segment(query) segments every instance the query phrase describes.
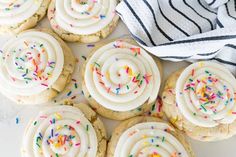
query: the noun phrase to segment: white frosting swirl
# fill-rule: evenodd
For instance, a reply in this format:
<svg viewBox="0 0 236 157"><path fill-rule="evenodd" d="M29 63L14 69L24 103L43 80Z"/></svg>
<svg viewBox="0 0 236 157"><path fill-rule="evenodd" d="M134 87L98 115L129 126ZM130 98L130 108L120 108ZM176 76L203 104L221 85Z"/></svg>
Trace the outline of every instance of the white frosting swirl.
<svg viewBox="0 0 236 157"><path fill-rule="evenodd" d="M176 99L179 109L185 118L195 125L203 127L214 127L220 124L229 124L233 122L236 118L235 112L236 110L235 100L236 88L236 81L232 74L226 68L221 65L211 62L199 62L191 65L184 70L178 79L176 87Z"/></svg>
<svg viewBox="0 0 236 157"><path fill-rule="evenodd" d="M37 12L41 5L43 1L44 0L1 0L0 3L0 25L12 25L20 23L34 15Z"/></svg>
<svg viewBox="0 0 236 157"><path fill-rule="evenodd" d="M0 88L3 92L7 92L9 94L24 96L28 96L41 93L53 85L60 75L62 71L64 63L64 56L63 51L60 45L56 39L52 36L48 34L42 32L36 31L28 31L20 34L7 42L3 47L0 54Z"/></svg>
<svg viewBox="0 0 236 157"><path fill-rule="evenodd" d="M96 157L98 144L97 139L96 133L93 127L80 110L76 108L68 106L58 106L54 107L51 107L47 110L40 112L38 116L29 127L26 132L23 138L23 157L70 157Z"/></svg>
<svg viewBox="0 0 236 157"><path fill-rule="evenodd" d="M110 23L112 22L113 18L115 15L115 8L117 4L117 0L56 0L56 6L55 19L59 26L65 30L72 33L82 35L86 35L96 33L103 29L105 27Z"/></svg>
<svg viewBox="0 0 236 157"><path fill-rule="evenodd" d="M123 41L115 41L117 42L112 42L98 49L92 56L89 60L86 66L85 73L85 84L90 94L98 103L107 108L116 111L128 111L137 108L142 105L146 102L154 102L157 97L160 85L160 75L159 70L154 60L142 48L135 46Z"/></svg>
<svg viewBox="0 0 236 157"><path fill-rule="evenodd" d="M170 128L167 124L158 122L147 122L145 123L141 123L134 126L125 131L120 137L115 150L114 157L155 157L188 157L188 154L183 146L174 136L167 132L171 129Z"/></svg>

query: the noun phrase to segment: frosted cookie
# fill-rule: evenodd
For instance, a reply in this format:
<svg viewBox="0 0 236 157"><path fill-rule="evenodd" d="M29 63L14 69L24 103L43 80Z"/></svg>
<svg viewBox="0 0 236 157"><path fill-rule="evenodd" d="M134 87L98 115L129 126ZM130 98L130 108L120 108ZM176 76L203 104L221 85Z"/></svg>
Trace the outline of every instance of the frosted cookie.
<svg viewBox="0 0 236 157"><path fill-rule="evenodd" d="M87 60L83 67L82 74L83 81L82 84L82 88L85 96L95 111L108 118L118 120L122 120L142 114L147 111L149 111L151 107L155 102L158 95L161 80L159 68L161 63L157 60L158 66L152 57L143 49L136 45L133 40L127 39L123 40L118 40L97 46L91 53L91 56Z"/></svg>
<svg viewBox="0 0 236 157"><path fill-rule="evenodd" d="M107 157L134 157L138 156L143 157L195 157L189 145L186 141L183 135L168 124L156 118L152 117L136 117L125 121L120 124L114 131L108 145Z"/></svg>
<svg viewBox="0 0 236 157"><path fill-rule="evenodd" d="M0 5L0 33L18 33L33 27L43 18L46 13L50 0L1 0Z"/></svg>
<svg viewBox="0 0 236 157"><path fill-rule="evenodd" d="M97 118L96 113L85 104L78 104L73 107L64 105L60 106L52 106L40 112L36 118L29 123L26 129L23 137L22 150L22 157L60 157L64 156L71 157L105 157L106 147L106 132L103 124L101 120Z"/></svg>
<svg viewBox="0 0 236 157"><path fill-rule="evenodd" d="M163 109L165 113L171 122L177 127L182 130L188 135L193 138L202 141L213 141L225 139L230 137L236 133L236 106L235 102L236 86L236 81L233 75L222 65L213 62L207 61L209 62L198 62L193 64L189 66L183 70L180 70L172 74L166 82L164 92L162 93L163 105Z"/></svg>
<svg viewBox="0 0 236 157"><path fill-rule="evenodd" d="M108 36L115 28L117 24L119 19L118 15L116 15L115 10L117 4L117 0L52 0L49 7L48 12L48 17L50 21L51 26L56 33L62 38L67 41L76 42L89 43L96 42Z"/></svg>
<svg viewBox="0 0 236 157"><path fill-rule="evenodd" d="M75 58L72 53L69 47L56 35L50 31L46 30L31 30L26 32L23 32L16 36L11 39L4 44L0 52L0 92L7 97L12 100L19 104L38 104L50 101L53 98L63 91L64 87L69 83L75 64Z"/></svg>

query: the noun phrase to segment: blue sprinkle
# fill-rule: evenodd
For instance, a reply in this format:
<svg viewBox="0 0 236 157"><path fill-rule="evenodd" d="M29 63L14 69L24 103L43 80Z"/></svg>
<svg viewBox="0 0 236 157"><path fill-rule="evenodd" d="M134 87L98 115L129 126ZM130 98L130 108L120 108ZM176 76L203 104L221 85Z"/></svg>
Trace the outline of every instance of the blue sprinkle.
<svg viewBox="0 0 236 157"><path fill-rule="evenodd" d="M17 116L16 120L16 124L19 124L19 118Z"/></svg>

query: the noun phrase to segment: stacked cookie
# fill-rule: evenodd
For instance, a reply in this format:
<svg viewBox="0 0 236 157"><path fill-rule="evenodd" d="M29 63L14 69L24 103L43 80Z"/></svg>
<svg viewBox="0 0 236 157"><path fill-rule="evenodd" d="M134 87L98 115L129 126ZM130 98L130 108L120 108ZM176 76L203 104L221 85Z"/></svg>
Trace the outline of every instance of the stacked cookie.
<svg viewBox="0 0 236 157"><path fill-rule="evenodd" d="M60 157L64 156L71 157L134 157L138 156L149 157L194 157L194 153L183 134L200 141L214 141L228 138L236 134L236 107L235 100L236 88L234 76L224 67L211 61L197 62L172 74L167 80L163 90L161 90L162 78L162 65L159 59L151 55L130 38L122 38L96 44L80 71L82 76L81 83L84 96L89 104L62 100L62 102L52 106L53 99L69 88L75 69L78 65L74 54L64 41L84 43L93 43L107 37L115 28L119 19L115 12L115 8L118 3L117 0L15 0L9 1L3 0L0 4L0 32L6 34L15 34L1 47L0 60L0 92L5 96L18 104L48 104L29 124L26 129L23 137L22 150L22 157L32 157L36 156L45 157ZM116 127L107 145L107 136L105 126L96 114L114 120L122 120L121 124ZM52 30L43 28L30 30L42 19L47 12ZM154 109L157 114L151 114ZM171 123L165 122L165 117ZM158 95L162 97L163 102Z"/></svg>

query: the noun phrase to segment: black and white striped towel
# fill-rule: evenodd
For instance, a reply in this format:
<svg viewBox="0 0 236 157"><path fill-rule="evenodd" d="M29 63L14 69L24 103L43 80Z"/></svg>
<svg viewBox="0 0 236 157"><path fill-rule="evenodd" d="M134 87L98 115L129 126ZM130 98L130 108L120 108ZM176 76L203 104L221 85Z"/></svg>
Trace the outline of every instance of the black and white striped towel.
<svg viewBox="0 0 236 157"><path fill-rule="evenodd" d="M139 42L147 51L163 59L175 61L187 60L210 59L223 63L236 75L236 0L123 0L117 7L117 12L127 26L135 40Z"/></svg>

